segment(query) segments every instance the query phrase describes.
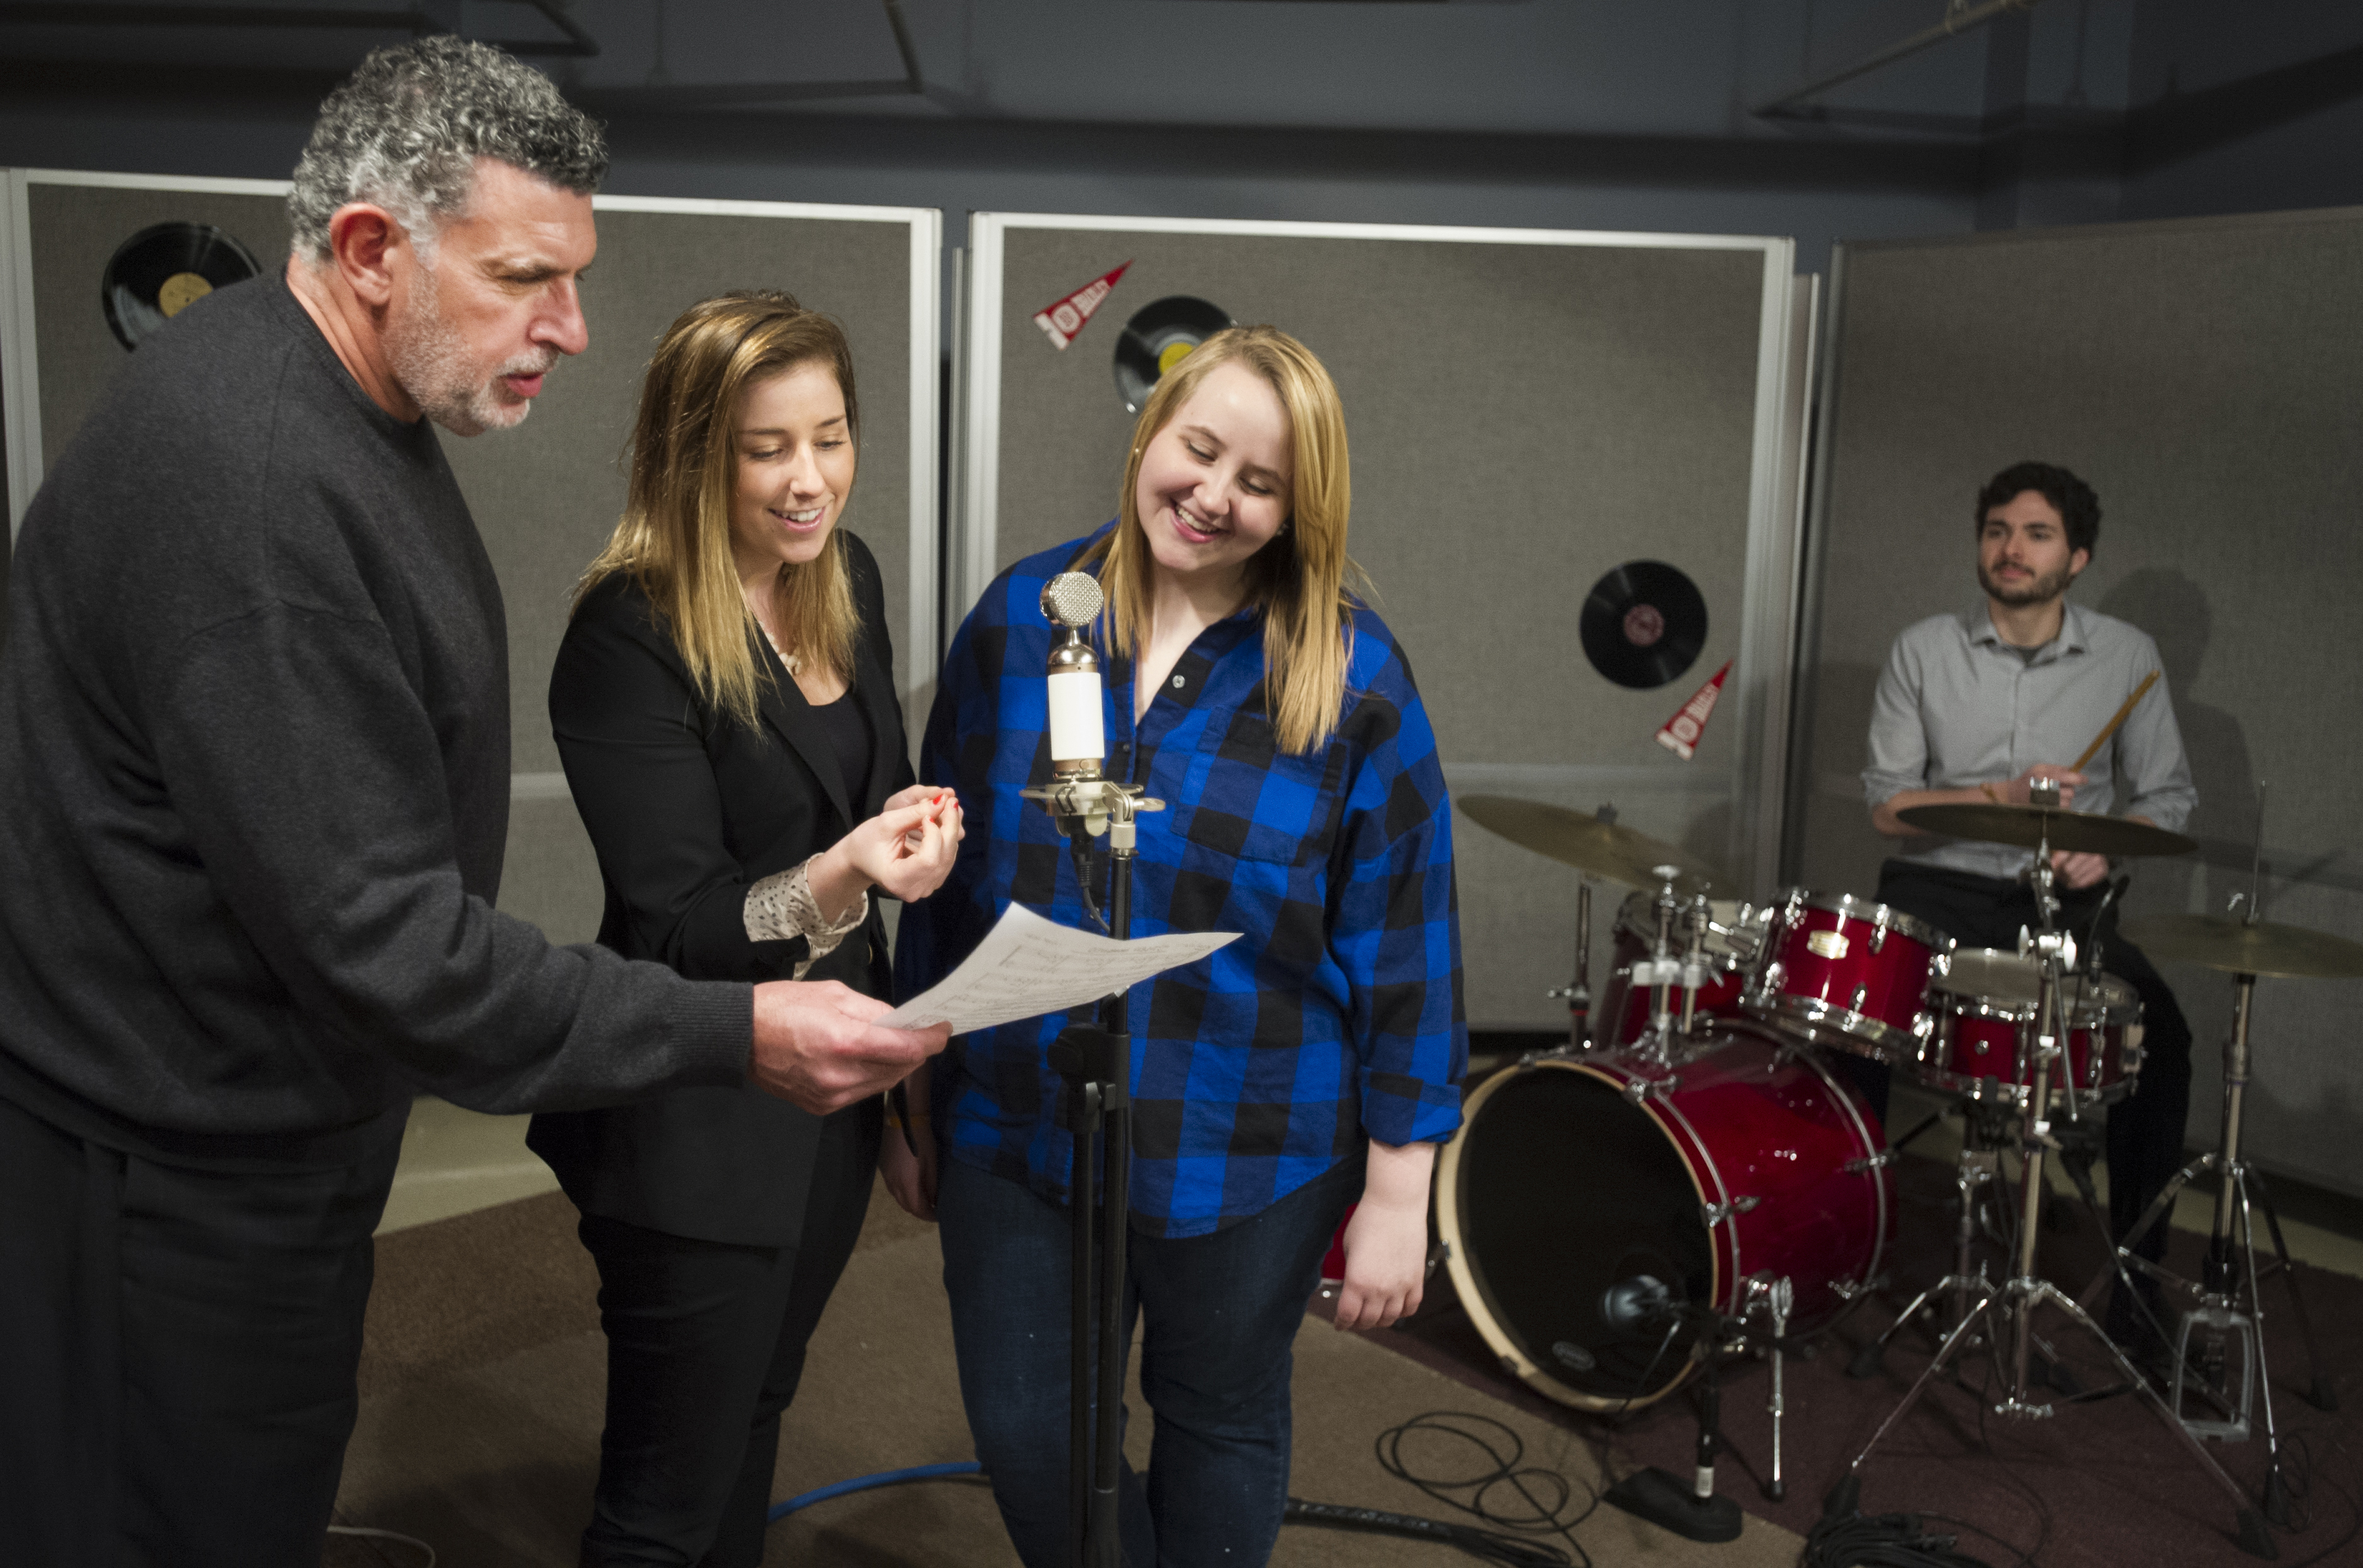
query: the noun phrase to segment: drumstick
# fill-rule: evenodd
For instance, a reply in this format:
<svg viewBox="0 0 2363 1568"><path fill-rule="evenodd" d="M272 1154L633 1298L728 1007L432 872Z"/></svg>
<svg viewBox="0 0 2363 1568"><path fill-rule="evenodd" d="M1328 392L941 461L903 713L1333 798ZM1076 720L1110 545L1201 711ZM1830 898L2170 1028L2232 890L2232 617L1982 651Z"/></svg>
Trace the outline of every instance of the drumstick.
<svg viewBox="0 0 2363 1568"><path fill-rule="evenodd" d="M2080 773L2084 767L2112 738L2158 676L2159 671L2152 670L2072 765L2069 771Z"/></svg>

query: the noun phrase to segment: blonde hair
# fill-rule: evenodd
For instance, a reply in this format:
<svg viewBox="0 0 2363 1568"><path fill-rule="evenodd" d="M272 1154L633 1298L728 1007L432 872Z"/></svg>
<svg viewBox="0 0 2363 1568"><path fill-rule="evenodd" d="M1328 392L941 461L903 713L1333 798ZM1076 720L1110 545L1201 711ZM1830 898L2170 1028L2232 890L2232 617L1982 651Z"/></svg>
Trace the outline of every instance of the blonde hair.
<svg viewBox="0 0 2363 1568"><path fill-rule="evenodd" d="M626 507L607 544L576 587L575 606L599 583L618 573L631 574L660 617L704 700L756 728L761 691L772 679L755 645L762 631L748 607L732 551L731 512L737 473L735 426L743 400L756 384L809 363L830 369L843 399L849 433L859 450L859 419L850 348L838 323L776 291L738 291L709 298L686 309L665 332L647 370L630 445L630 473ZM840 523L817 558L803 565L782 564L773 585L773 603L785 637L782 652L850 678L860 622L852 590Z"/></svg>
<svg viewBox="0 0 2363 1568"><path fill-rule="evenodd" d="M1348 581L1365 590L1368 581L1346 551L1351 491L1347 432L1337 389L1320 360L1292 336L1268 326L1228 328L1207 339L1159 380L1138 417L1113 530L1077 562L1079 567L1103 561L1110 647L1136 658L1151 622L1153 562L1136 497L1145 450L1208 375L1222 365L1237 363L1259 374L1277 394L1291 426L1293 458L1290 516L1279 534L1247 561L1248 601L1265 611L1266 706L1281 751L1304 755L1327 744L1340 719L1352 647Z"/></svg>

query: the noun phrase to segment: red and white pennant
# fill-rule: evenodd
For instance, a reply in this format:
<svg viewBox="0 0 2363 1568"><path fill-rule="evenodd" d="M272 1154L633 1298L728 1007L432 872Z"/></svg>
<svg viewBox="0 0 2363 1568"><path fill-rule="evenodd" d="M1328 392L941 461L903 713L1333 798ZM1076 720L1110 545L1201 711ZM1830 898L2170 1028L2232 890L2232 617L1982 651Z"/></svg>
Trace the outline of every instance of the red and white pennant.
<svg viewBox="0 0 2363 1568"><path fill-rule="evenodd" d="M1086 284L1036 314L1032 318L1059 350L1067 347L1094 313L1132 262L1128 261Z"/></svg>
<svg viewBox="0 0 2363 1568"><path fill-rule="evenodd" d="M1731 663L1728 660L1656 734L1656 740L1685 761L1692 760L1696 747L1702 740L1705 725L1718 700Z"/></svg>

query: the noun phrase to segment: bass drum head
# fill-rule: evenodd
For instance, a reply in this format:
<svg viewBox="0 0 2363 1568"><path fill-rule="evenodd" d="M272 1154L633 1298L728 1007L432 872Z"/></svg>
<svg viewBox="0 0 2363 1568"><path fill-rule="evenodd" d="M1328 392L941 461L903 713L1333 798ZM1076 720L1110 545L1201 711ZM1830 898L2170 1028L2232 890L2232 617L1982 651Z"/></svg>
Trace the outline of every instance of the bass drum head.
<svg viewBox="0 0 2363 1568"><path fill-rule="evenodd" d="M1647 1114L1625 1098L1622 1081L1577 1062L1547 1062L1501 1074L1472 1095L1462 1132L1446 1148L1439 1177L1439 1222L1446 1231L1449 1265L1472 1320L1518 1376L1553 1399L1582 1408L1611 1412L1648 1403L1672 1390L1688 1372L1694 1335L1690 1329L1612 1329L1602 1316L1601 1300L1610 1286L1640 1274L1653 1275L1692 1302L1713 1300L1716 1284L1711 1242L1701 1214L1702 1195L1679 1151Z"/></svg>

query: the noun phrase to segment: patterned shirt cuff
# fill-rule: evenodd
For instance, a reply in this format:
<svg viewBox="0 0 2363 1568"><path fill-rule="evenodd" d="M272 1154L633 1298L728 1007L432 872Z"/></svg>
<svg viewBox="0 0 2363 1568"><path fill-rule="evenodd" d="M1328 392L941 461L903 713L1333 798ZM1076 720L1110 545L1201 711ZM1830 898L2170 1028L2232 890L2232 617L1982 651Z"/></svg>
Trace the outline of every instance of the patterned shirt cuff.
<svg viewBox="0 0 2363 1568"><path fill-rule="evenodd" d="M868 916L869 900L866 891L839 920L832 924L823 916L810 884L808 872L817 854L796 867L761 879L749 888L743 909L744 927L750 941L785 940L803 936L808 942L808 955L795 965L793 978L802 980L812 965L836 949L845 936L861 925Z"/></svg>

